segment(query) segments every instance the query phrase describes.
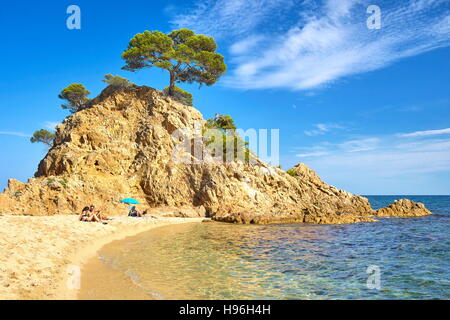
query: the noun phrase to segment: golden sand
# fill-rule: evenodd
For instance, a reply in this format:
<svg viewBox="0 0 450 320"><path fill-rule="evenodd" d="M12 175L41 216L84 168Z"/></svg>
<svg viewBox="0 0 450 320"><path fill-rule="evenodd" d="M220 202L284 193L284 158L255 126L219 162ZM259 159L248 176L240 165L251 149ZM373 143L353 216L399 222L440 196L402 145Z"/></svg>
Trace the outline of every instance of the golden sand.
<svg viewBox="0 0 450 320"><path fill-rule="evenodd" d="M98 223L79 222L76 215L66 216L0 216L0 299L76 299L78 292L73 286L67 286L68 280L74 267L82 269L84 264L91 258L95 256L96 252L107 243L118 240L164 225L192 222L200 222L203 218L145 218L115 217L106 225Z"/></svg>

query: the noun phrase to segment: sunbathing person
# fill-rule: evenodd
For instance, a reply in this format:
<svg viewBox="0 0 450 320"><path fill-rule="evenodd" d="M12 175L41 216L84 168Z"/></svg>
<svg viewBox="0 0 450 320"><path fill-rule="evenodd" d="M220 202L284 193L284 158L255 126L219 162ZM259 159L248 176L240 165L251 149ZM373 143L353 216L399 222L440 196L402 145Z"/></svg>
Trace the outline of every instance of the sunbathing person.
<svg viewBox="0 0 450 320"><path fill-rule="evenodd" d="M89 222L102 222L101 218L98 217L98 215L90 211L90 207L86 207L84 208L83 208L82 212L80 215L79 219L80 221Z"/></svg>
<svg viewBox="0 0 450 320"><path fill-rule="evenodd" d="M133 217L143 217L147 212L144 213L144 214L135 207L137 206L132 206L130 209L130 211L128 215L128 216Z"/></svg>
<svg viewBox="0 0 450 320"><path fill-rule="evenodd" d="M95 210L95 206L93 205L92 204L89 208L90 213L97 216L100 220L111 220L111 219L105 216L100 213L100 210Z"/></svg>

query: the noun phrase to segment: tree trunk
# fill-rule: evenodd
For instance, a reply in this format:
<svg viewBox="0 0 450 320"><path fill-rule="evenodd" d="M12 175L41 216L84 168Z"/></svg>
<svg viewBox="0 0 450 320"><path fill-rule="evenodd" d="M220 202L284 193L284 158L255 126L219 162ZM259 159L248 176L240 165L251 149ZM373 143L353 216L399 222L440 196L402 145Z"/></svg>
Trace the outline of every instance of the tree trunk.
<svg viewBox="0 0 450 320"><path fill-rule="evenodd" d="M175 92L175 75L174 71L170 71L170 83L168 91L169 96L174 96Z"/></svg>

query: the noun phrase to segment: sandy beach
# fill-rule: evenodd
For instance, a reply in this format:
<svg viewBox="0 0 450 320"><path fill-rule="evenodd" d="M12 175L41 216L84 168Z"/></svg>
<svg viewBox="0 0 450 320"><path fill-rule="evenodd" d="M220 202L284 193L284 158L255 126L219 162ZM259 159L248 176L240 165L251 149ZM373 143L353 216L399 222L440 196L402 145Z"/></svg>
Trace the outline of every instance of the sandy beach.
<svg viewBox="0 0 450 320"><path fill-rule="evenodd" d="M105 244L116 240L120 240L157 227L167 225L202 221L202 218L145 218L115 217L106 225L94 223L79 222L77 215L43 216L11 216L5 215L0 217L0 299L76 299L78 290L67 285L69 278L77 268L81 269Z"/></svg>

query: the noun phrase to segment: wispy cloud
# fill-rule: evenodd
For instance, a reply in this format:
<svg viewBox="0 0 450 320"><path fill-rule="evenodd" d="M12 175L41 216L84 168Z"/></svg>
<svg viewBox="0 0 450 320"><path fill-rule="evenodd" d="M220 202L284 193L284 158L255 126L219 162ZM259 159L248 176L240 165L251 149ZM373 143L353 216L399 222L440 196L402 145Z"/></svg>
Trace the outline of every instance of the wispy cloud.
<svg viewBox="0 0 450 320"><path fill-rule="evenodd" d="M432 130L418 131L411 133L404 134L400 134L399 136L404 137L417 137L432 136L446 134L450 134L450 128L445 128L447 129Z"/></svg>
<svg viewBox="0 0 450 320"><path fill-rule="evenodd" d="M307 158L306 162L329 177L335 177L345 173L350 177L355 175L366 179L370 177L393 177L404 174L446 171L450 171L450 138L444 139L438 139L431 135L414 135L406 136L398 134L346 140L339 143L331 143L326 141L315 145L309 149L304 147L300 148L305 152L294 155L298 158ZM432 132L438 130L430 130L425 132Z"/></svg>
<svg viewBox="0 0 450 320"><path fill-rule="evenodd" d="M304 131L305 134L309 136L313 136L322 135L335 129L345 129L345 127L338 124L332 123L322 123L318 124L315 124L314 127L316 127L312 130L308 130Z"/></svg>
<svg viewBox="0 0 450 320"><path fill-rule="evenodd" d="M231 76L226 79L226 84L233 87L251 89L282 87L300 90L316 88L341 78L382 68L400 59L415 55L450 44L450 31L444 26L449 17L444 13L435 12L438 1L429 1L418 9L416 0L409 6L403 3L396 7L382 6L382 30L368 30L365 21L363 1L350 0L332 1L325 2L325 11L311 12L307 24L294 26L286 33L281 35L267 47L263 47L259 55L238 59L245 62L239 63Z"/></svg>
<svg viewBox="0 0 450 320"><path fill-rule="evenodd" d="M445 180L437 179L435 175L446 176L450 173L450 144L445 144L441 141L427 141L427 145L417 146L417 148L404 148L393 142L384 141L377 149L356 153L336 152L320 157L307 158L303 160L327 182L350 191L365 194L422 194L433 193L446 194L450 193L449 185ZM435 183L440 186L434 187Z"/></svg>
<svg viewBox="0 0 450 320"><path fill-rule="evenodd" d="M380 143L380 139L375 137L371 137L373 138L358 139L350 140L336 145L346 152L354 153L355 152L367 151L376 149L379 143Z"/></svg>
<svg viewBox="0 0 450 320"><path fill-rule="evenodd" d="M189 28L194 30L199 33L211 35L217 38L246 34L268 19L282 10L288 10L290 6L294 4L294 0L197 0L195 4L194 8L190 8L186 13L175 14L170 23L176 28Z"/></svg>
<svg viewBox="0 0 450 320"><path fill-rule="evenodd" d="M44 125L46 129L51 130L55 130L55 127L60 123L58 122L50 121L46 121Z"/></svg>
<svg viewBox="0 0 450 320"><path fill-rule="evenodd" d="M349 154L354 153L374 150L378 148L382 143L382 139L377 137L365 137L367 138L351 139L336 143L333 143L326 141L316 144L312 148L302 147L295 148L292 150L300 150L304 152L302 153L296 154L296 157L304 158L311 157L319 157L319 156L336 154L349 153Z"/></svg>
<svg viewBox="0 0 450 320"><path fill-rule="evenodd" d="M374 1L364 0L324 0L320 2L293 0L217 0L199 1L194 11L188 14L177 15L173 20L174 25L187 27L236 42L230 49L233 63L230 74L222 81L227 86L245 89L285 88L297 90L308 90L320 87L342 78L383 68L401 59L450 45L450 9L447 0L412 0L408 2L376 1L382 12L382 28L378 30L369 30L366 25L367 14L366 9Z"/></svg>
<svg viewBox="0 0 450 320"><path fill-rule="evenodd" d="M229 50L231 54L235 54L235 55L248 53L250 50L254 48L265 39L265 37L260 35L254 35L234 43L235 44L231 45Z"/></svg>
<svg viewBox="0 0 450 320"><path fill-rule="evenodd" d="M301 158L317 157L324 156L330 154L327 152L311 152L309 153L304 153L296 154L296 157Z"/></svg>
<svg viewBox="0 0 450 320"><path fill-rule="evenodd" d="M0 131L0 135L7 135L20 137L24 137L28 138L32 136L31 135L24 133L20 132L8 131Z"/></svg>

